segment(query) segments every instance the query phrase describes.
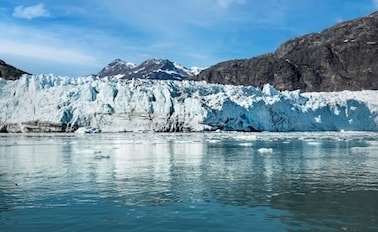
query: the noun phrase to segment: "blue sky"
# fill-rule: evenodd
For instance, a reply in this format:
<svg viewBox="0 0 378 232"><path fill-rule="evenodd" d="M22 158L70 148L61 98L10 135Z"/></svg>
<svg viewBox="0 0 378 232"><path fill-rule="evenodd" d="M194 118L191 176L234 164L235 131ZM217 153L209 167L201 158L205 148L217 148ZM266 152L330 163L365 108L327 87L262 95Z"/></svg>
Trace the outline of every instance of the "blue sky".
<svg viewBox="0 0 378 232"><path fill-rule="evenodd" d="M13 65L35 74L46 73L74 76L96 73L117 57L137 64L149 58L164 58L176 61L188 67L194 66L205 67L230 59L247 58L274 51L281 43L291 38L312 32L318 32L341 21L363 16L378 10L378 0L137 0L113 0L109 1L99 0L67 0L63 1L49 0L0 0L0 58Z"/></svg>

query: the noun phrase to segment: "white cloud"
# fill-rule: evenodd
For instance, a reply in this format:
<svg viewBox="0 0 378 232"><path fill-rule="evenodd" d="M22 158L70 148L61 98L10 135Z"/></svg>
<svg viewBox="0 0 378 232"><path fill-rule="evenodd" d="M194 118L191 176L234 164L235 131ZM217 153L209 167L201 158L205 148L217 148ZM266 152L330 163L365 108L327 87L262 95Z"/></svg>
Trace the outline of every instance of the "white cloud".
<svg viewBox="0 0 378 232"><path fill-rule="evenodd" d="M235 3L240 4L244 4L245 2L245 0L217 0L219 6L223 8L228 8L231 4Z"/></svg>
<svg viewBox="0 0 378 232"><path fill-rule="evenodd" d="M194 0L188 1L164 0L164 4L155 0L134 1L130 0L114 0L110 1L96 0L89 1L76 1L74 6L68 1L58 1L53 5L48 5L49 10L54 13L53 17L44 25L21 22L17 19L13 25L0 21L0 31L7 31L0 39L0 57L11 57L16 60L15 65L22 60L39 63L24 70L34 73L40 72L32 69L39 68L49 72L60 69L65 71L67 75L75 76L83 72L76 68L84 67L93 72L98 71L111 60L115 58L121 58L136 63L142 62L145 58L158 57L171 59L186 65L208 66L213 63L228 59L231 55L223 55L233 48L225 49L229 39L235 40L240 37L238 29L253 25L273 25L277 22L282 22L284 7L271 7L278 0L267 0L258 4L259 8L253 7L256 0ZM32 19L40 15L49 16L46 5L39 4L40 10L35 10L43 13L25 13L27 9L33 7L23 7L15 8L13 16ZM73 17L76 23L70 24L55 23L54 19L67 18ZM233 57L237 57L237 53L232 51ZM104 15L109 15L104 22ZM182 17L189 14L191 17ZM273 8L278 10L269 11ZM86 23L91 21L95 23Z"/></svg>
<svg viewBox="0 0 378 232"><path fill-rule="evenodd" d="M59 48L35 44L16 41L13 41L5 39L0 39L0 46L1 54L5 54L14 56L25 57L35 59L45 60L50 62L54 62L64 64L82 64L95 63L95 58L91 56L87 55L73 49L63 49Z"/></svg>
<svg viewBox="0 0 378 232"><path fill-rule="evenodd" d="M339 18L338 16L335 20L335 23L341 23L345 20L343 18L339 16Z"/></svg>
<svg viewBox="0 0 378 232"><path fill-rule="evenodd" d="M376 9L378 9L378 0L373 0L373 3Z"/></svg>
<svg viewBox="0 0 378 232"><path fill-rule="evenodd" d="M103 44L108 45L102 41L111 41L111 38L96 31L92 32L81 28L69 27L58 27L54 25L46 29L31 25L20 25L9 23L0 22L0 31L8 32L0 37L0 58L17 67L21 67L26 71L36 74L41 73L53 73L61 75L77 76L97 72L109 61L120 56L118 55L113 57L112 53L109 55L102 51L110 51L106 48L101 47ZM72 36L82 34L80 37ZM118 44L113 47L119 47Z"/></svg>
<svg viewBox="0 0 378 232"><path fill-rule="evenodd" d="M12 15L14 17L20 18L31 19L42 17L49 17L50 15L49 11L46 9L45 8L43 4L37 4L37 5L25 7L26 6L21 5L14 8L14 11Z"/></svg>

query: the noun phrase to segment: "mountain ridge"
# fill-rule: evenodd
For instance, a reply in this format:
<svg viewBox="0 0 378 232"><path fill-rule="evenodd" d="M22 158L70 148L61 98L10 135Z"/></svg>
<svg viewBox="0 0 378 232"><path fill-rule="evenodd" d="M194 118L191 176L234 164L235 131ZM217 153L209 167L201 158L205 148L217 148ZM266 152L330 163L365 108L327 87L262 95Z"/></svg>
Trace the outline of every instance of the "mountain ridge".
<svg viewBox="0 0 378 232"><path fill-rule="evenodd" d="M100 71L97 75L101 78L108 76L111 77L115 77L121 79L132 79L136 78L145 79L170 80L183 80L195 75L198 74L194 68L190 69L176 62L173 62L167 59L152 58L145 61L138 65L133 63L124 61L120 59L116 59L110 63Z"/></svg>
<svg viewBox="0 0 378 232"><path fill-rule="evenodd" d="M15 67L6 63L6 62L0 59L0 78L4 78L6 80L16 80L20 78L23 74L31 74Z"/></svg>
<svg viewBox="0 0 378 232"><path fill-rule="evenodd" d="M378 64L376 60L378 56L378 11L369 15L337 24L318 33L312 33L291 39L280 45L275 52L266 54L248 59L242 59L226 61L216 64L204 70L192 80L203 80L212 83L253 86L262 88L264 84L268 83L280 90L293 90L300 89L305 92L314 91L334 91L351 90L378 89Z"/></svg>

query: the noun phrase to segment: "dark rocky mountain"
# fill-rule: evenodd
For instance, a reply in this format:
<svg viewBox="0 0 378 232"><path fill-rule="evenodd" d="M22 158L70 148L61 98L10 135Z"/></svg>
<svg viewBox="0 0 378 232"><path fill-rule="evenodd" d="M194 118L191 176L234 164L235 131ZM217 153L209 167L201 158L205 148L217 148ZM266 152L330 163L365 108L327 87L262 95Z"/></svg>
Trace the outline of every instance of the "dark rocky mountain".
<svg viewBox="0 0 378 232"><path fill-rule="evenodd" d="M23 74L30 74L26 72L16 68L15 67L8 64L2 60L0 58L0 78L2 78L6 80L16 80L20 78Z"/></svg>
<svg viewBox="0 0 378 232"><path fill-rule="evenodd" d="M284 43L273 53L268 54L248 59L227 61L215 65L203 71L192 79L197 80L204 80L208 82L215 83L241 85L249 85L260 87L267 83L271 84L276 88L280 90L291 90L300 89L303 91L334 91L349 90L378 89L378 11L369 15L353 20L344 22L336 25L319 33L314 33L295 38Z"/></svg>
<svg viewBox="0 0 378 232"><path fill-rule="evenodd" d="M122 79L131 79L135 78L148 79L171 80L181 80L186 79L194 75L193 71L177 63L170 61L166 59L150 59L145 61L139 65L136 65L132 63L123 61L119 59L116 59L101 70L98 74L99 77L104 77L108 76L115 77Z"/></svg>

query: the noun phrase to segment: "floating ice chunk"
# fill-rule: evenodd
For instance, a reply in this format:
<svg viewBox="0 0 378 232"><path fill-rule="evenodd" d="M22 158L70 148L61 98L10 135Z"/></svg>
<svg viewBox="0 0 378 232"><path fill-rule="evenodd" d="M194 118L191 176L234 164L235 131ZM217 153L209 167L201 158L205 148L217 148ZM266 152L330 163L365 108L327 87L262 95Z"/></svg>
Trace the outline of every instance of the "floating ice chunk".
<svg viewBox="0 0 378 232"><path fill-rule="evenodd" d="M98 128L86 127L82 127L78 128L75 132L75 133L80 134L96 133L100 133L101 131L102 130Z"/></svg>
<svg viewBox="0 0 378 232"><path fill-rule="evenodd" d="M306 143L309 145L312 145L317 146L322 144L320 142L310 141Z"/></svg>
<svg viewBox="0 0 378 232"><path fill-rule="evenodd" d="M253 143L239 143L240 146L247 147L252 147L253 145Z"/></svg>
<svg viewBox="0 0 378 232"><path fill-rule="evenodd" d="M257 150L259 153L273 153L273 149L271 148L261 148Z"/></svg>

